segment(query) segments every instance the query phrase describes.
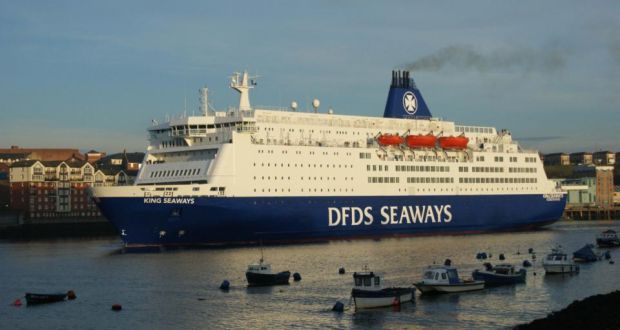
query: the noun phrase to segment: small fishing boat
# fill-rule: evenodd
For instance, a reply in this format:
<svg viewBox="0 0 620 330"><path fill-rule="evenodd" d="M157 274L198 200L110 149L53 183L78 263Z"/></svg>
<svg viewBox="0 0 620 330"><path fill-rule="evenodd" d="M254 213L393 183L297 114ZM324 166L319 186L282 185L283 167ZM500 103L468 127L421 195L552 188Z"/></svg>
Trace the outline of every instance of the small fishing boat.
<svg viewBox="0 0 620 330"><path fill-rule="evenodd" d="M383 307L396 305L413 300L415 288L411 287L397 287L383 288L383 281L380 275L366 269L361 272L356 272L353 274L354 284L351 294L353 300L356 308L359 309Z"/></svg>
<svg viewBox="0 0 620 330"><path fill-rule="evenodd" d="M599 247L616 247L620 246L620 238L618 238L616 231L609 229L599 234L596 238L596 242Z"/></svg>
<svg viewBox="0 0 620 330"><path fill-rule="evenodd" d="M522 268L517 271L513 265L507 264L499 264L493 267L490 263L485 263L486 269L484 270L476 270L471 274L474 280L484 281L486 287L493 286L508 285L521 283L525 283L526 275L526 270Z"/></svg>
<svg viewBox="0 0 620 330"><path fill-rule="evenodd" d="M569 259L565 253L558 247L553 249L545 258L543 261L543 267L545 270L546 274L578 273L579 271L579 266Z"/></svg>
<svg viewBox="0 0 620 330"><path fill-rule="evenodd" d="M67 295L66 293L49 293L45 294L37 293L26 293L25 296L28 305L31 305L49 303L63 301L66 299Z"/></svg>
<svg viewBox="0 0 620 330"><path fill-rule="evenodd" d="M593 249L595 247L591 244L586 244L585 246L578 250L573 253L573 260L576 262L592 262L596 261L601 260L601 255L596 254Z"/></svg>
<svg viewBox="0 0 620 330"><path fill-rule="evenodd" d="M249 264L246 273L246 278L249 286L260 286L281 285L285 285L289 284L290 271L277 272L273 272L270 264L264 262L263 258L261 258L258 264Z"/></svg>
<svg viewBox="0 0 620 330"><path fill-rule="evenodd" d="M464 280L459 277L457 269L451 266L429 266L424 272L422 281L414 284L416 288L424 294L429 293L452 293L479 290L483 289L485 282L471 279Z"/></svg>

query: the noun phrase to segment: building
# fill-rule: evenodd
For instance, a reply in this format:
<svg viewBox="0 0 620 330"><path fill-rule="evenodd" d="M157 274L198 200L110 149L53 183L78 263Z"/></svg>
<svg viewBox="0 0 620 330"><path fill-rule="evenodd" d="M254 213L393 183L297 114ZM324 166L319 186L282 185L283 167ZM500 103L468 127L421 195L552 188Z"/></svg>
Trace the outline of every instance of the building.
<svg viewBox="0 0 620 330"><path fill-rule="evenodd" d="M27 157L23 157L18 160L26 160L31 159L35 160L58 161L63 161L70 158L82 159L83 161L84 156L80 153L78 149L64 148L21 148L17 146L12 146L6 150L6 148L0 149L0 155L6 155L10 154L17 155L22 155L27 154ZM2 159L0 156L0 160Z"/></svg>
<svg viewBox="0 0 620 330"><path fill-rule="evenodd" d="M588 152L577 152L575 153L571 153L569 157L570 157L570 164L577 165L588 165L593 164L592 155L592 153Z"/></svg>
<svg viewBox="0 0 620 330"><path fill-rule="evenodd" d="M555 179L561 186L562 190L566 191L567 195L567 208L575 207L592 206L596 206L596 196L595 185L596 179L585 177L584 178L570 179Z"/></svg>
<svg viewBox="0 0 620 330"><path fill-rule="evenodd" d="M108 173L114 173L122 170L127 176L128 184L132 184L140 169L144 158L144 153L138 152L128 153L124 151L122 153L118 153L106 156L100 159L96 164L97 168Z"/></svg>
<svg viewBox="0 0 620 330"><path fill-rule="evenodd" d="M99 169L86 161L74 158L70 158L64 161L56 161L26 160L14 163L10 167L10 209L23 211L26 218L80 217L100 216L99 210L91 199L87 192L87 188L91 186L118 185L127 184L134 181L120 168L115 169L105 168Z"/></svg>
<svg viewBox="0 0 620 330"><path fill-rule="evenodd" d="M615 165L616 155L616 154L610 151L599 151L593 153L593 163L597 165L608 165L612 166Z"/></svg>
<svg viewBox="0 0 620 330"><path fill-rule="evenodd" d="M544 155L543 162L544 160L544 165L548 166L555 165L569 165L570 161L569 154L565 153L551 153L553 154L548 154Z"/></svg>
<svg viewBox="0 0 620 330"><path fill-rule="evenodd" d="M574 170L575 176L584 179L589 178L594 180L593 182L589 182L590 189L594 189L595 199L595 205L600 208L608 208L613 206L613 200L615 187L613 183L614 181L613 174L614 166L603 166L585 165L583 166L576 166Z"/></svg>
<svg viewBox="0 0 620 330"><path fill-rule="evenodd" d="M104 152L100 152L93 150L91 150L85 153L85 160L90 163L93 164L94 164L107 154Z"/></svg>

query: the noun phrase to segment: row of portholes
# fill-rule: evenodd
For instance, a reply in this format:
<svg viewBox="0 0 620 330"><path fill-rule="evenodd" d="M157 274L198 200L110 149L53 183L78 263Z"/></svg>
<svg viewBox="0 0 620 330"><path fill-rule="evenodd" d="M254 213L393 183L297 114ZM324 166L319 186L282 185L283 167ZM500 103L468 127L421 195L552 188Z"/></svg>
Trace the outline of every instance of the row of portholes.
<svg viewBox="0 0 620 330"><path fill-rule="evenodd" d="M535 187L522 187L518 188L479 188L481 189L473 188L469 188L459 189L460 192L492 192L507 191L505 192L512 191L521 191L536 190ZM438 192L438 191L442 192L445 190L441 189L439 190L436 188L416 188L417 193L418 192ZM450 190L446 189L446 192L450 191L454 191L451 188Z"/></svg>
<svg viewBox="0 0 620 330"><path fill-rule="evenodd" d="M343 188L335 189L337 188L332 189L328 188L327 189L317 188L310 188L305 191L304 188L301 188L301 192L349 192L349 188L341 189ZM274 187L273 192L291 192L291 188L285 189L283 188L279 190L275 188ZM270 193L272 189L271 188L263 189L259 190L264 193L265 192ZM253 192L258 192L258 188L254 188ZM355 191L352 189L350 189L350 193L351 192Z"/></svg>
<svg viewBox="0 0 620 330"><path fill-rule="evenodd" d="M264 162L260 164L261 167L272 167L271 164L274 167L278 167L277 163L270 164L272 163L267 163L266 166ZM294 167L299 167L303 168L305 164L301 163L293 163ZM317 168L317 164L308 164L308 168L312 167ZM353 168L353 165L344 164L344 168ZM325 168L330 168L330 164L325 164ZM331 168L336 168L336 164L331 164ZM338 168L343 168L343 164L338 164ZM285 167L284 163L280 163L280 167ZM291 163L286 163L287 167L291 167ZM319 164L318 168L323 168L323 164ZM256 167L258 163L253 163L253 166Z"/></svg>
<svg viewBox="0 0 620 330"><path fill-rule="evenodd" d="M308 175L307 180L323 180L324 177L313 177L309 176ZM271 180L272 178L271 176L262 176L261 175L260 180ZM325 177L325 180L329 181L330 180L336 181L336 177ZM353 181L355 177L344 177L345 181ZM278 180L278 176L273 176L273 180ZM285 176L281 176L279 180L285 180ZM259 178L255 175L252 179L256 180ZM287 180L291 180L291 179L290 175L289 177L288 175ZM304 176L300 177L301 180L304 180Z"/></svg>

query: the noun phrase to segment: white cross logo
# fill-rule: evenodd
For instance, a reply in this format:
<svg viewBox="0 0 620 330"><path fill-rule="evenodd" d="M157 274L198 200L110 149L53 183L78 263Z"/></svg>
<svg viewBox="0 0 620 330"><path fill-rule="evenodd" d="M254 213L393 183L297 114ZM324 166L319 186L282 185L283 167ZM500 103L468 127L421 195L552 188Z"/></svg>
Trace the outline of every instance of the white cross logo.
<svg viewBox="0 0 620 330"><path fill-rule="evenodd" d="M415 96L411 91L407 91L403 96L403 107L406 112L412 115L417 111L417 106L418 106L416 97Z"/></svg>

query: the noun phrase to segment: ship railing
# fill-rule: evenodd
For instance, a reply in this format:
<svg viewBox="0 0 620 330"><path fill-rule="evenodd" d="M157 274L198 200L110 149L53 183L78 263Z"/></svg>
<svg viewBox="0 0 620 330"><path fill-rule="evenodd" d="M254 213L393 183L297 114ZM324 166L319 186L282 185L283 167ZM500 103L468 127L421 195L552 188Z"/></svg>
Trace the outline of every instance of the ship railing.
<svg viewBox="0 0 620 330"><path fill-rule="evenodd" d="M170 131L169 134L171 136L177 136L181 137L188 136L205 136L207 133L207 129L184 129L180 130Z"/></svg>

